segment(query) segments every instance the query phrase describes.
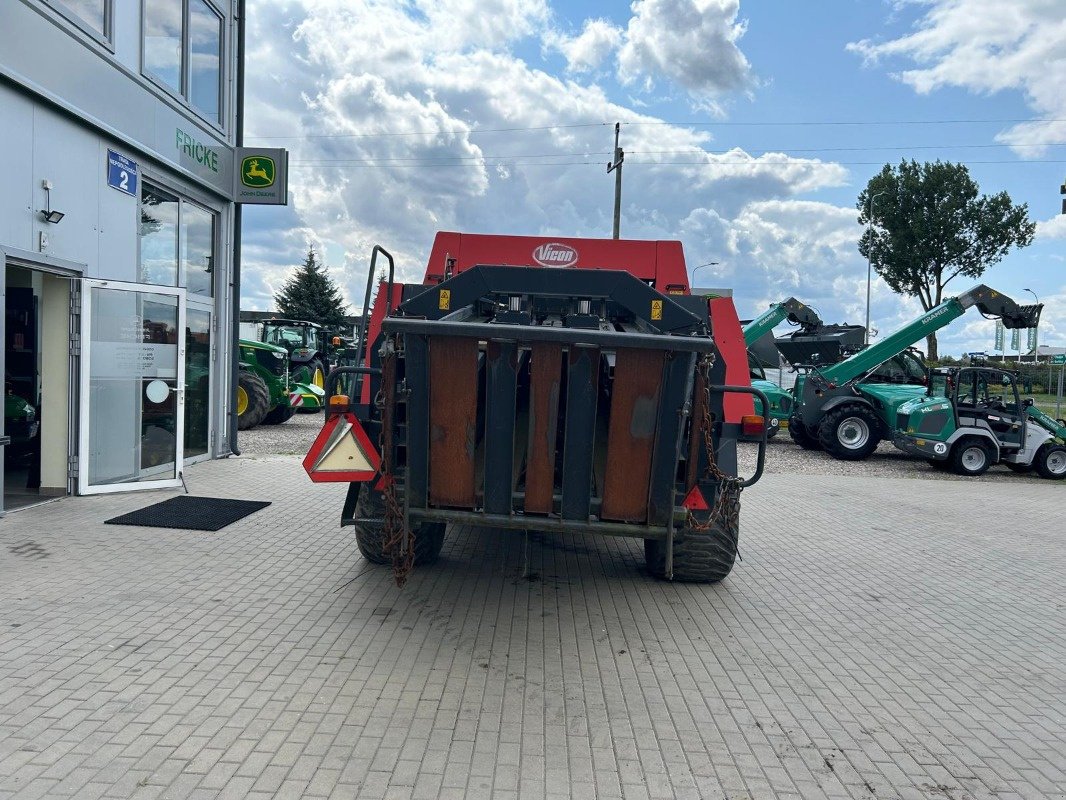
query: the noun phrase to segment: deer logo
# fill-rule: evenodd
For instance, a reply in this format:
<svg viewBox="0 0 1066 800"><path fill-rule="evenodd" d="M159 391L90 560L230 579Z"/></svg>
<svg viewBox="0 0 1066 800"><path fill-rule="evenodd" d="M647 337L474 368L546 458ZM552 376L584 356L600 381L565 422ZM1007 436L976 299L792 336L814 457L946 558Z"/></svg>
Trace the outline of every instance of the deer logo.
<svg viewBox="0 0 1066 800"><path fill-rule="evenodd" d="M275 179L275 165L273 159L263 156L251 156L243 159L241 170L241 180L245 186L262 188L273 186Z"/></svg>

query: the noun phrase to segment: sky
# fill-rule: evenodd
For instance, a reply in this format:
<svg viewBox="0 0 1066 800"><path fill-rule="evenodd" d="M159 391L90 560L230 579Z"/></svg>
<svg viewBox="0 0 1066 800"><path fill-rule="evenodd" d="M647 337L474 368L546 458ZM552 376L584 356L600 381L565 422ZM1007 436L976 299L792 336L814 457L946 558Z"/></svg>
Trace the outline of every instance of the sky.
<svg viewBox="0 0 1066 800"><path fill-rule="evenodd" d="M885 163L944 160L965 163L984 194L1007 191L1038 225L1035 242L988 269L981 281L1021 302L1043 301L1040 343L1066 347L1066 222L1058 189L1066 174L1066 11L1061 0L635 0L629 3L580 0L249 0L246 143L290 150L290 205L246 208L241 307L270 311L274 295L314 242L355 313L359 313L372 246L391 250L403 279L419 282L437 230L555 236L611 237L614 177L606 173L617 121L624 151L621 238L682 240L688 265L697 286L731 287L740 317L753 317L775 301L794 296L815 307L827 322L864 322L868 265L859 252L858 195ZM916 299L898 296L874 275L870 327L883 337L922 312ZM942 355L993 349L993 324L973 310L939 335ZM960 277L947 286L947 294L965 291L974 282Z"/></svg>

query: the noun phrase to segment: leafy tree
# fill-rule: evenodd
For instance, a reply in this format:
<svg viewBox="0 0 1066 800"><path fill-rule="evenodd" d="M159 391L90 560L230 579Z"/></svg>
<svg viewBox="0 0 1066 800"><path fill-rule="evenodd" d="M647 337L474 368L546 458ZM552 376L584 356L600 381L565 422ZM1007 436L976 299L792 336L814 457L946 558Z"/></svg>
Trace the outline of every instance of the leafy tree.
<svg viewBox="0 0 1066 800"><path fill-rule="evenodd" d="M327 272L312 244L309 248L304 262L286 282L280 291L275 294L275 303L280 313L289 318L316 322L328 328L343 325L347 305L340 291Z"/></svg>
<svg viewBox="0 0 1066 800"><path fill-rule="evenodd" d="M859 243L859 251L896 293L917 297L926 311L942 303L945 286L956 277L979 278L989 266L998 263L1012 248L1030 245L1037 226L1028 220L1028 204L1014 205L1006 191L992 196L978 194L979 189L965 165L939 161L921 164L903 161L896 167L887 164L869 182L858 198L859 222L868 226ZM927 337L928 359L937 360L937 341L935 333Z"/></svg>

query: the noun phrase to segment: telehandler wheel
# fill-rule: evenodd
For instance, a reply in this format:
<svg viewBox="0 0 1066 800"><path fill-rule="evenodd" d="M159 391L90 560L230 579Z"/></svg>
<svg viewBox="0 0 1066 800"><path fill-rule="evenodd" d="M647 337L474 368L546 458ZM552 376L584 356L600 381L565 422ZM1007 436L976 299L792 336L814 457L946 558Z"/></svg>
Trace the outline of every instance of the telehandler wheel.
<svg viewBox="0 0 1066 800"><path fill-rule="evenodd" d="M880 442L880 420L872 409L863 405L847 405L832 410L824 417L818 428L818 439L823 449L835 458L843 460L863 460L876 450Z"/></svg>
<svg viewBox="0 0 1066 800"><path fill-rule="evenodd" d="M722 581L730 572L737 556L739 533L735 522L729 531L716 522L707 530L697 530L687 527L675 535L673 549L673 579L677 581L711 583ZM651 540L645 539L645 559L649 572L660 579L665 577L666 542L662 540Z"/></svg>
<svg viewBox="0 0 1066 800"><path fill-rule="evenodd" d="M1066 446L1048 443L1042 446L1037 452L1033 465L1038 474L1043 478L1060 480L1066 478Z"/></svg>
<svg viewBox="0 0 1066 800"><path fill-rule="evenodd" d="M384 495L372 489L369 484L365 483L361 485L355 508L355 515L360 518L380 519L381 523L359 524L354 525L358 550L371 563L381 564L392 563L391 554L384 554L384 518L385 510ZM446 523L417 523L413 528L415 543L415 565L429 565L437 562L445 537Z"/></svg>
<svg viewBox="0 0 1066 800"><path fill-rule="evenodd" d="M295 409L286 402L283 402L270 411L263 419L263 424L274 425L283 423L289 420L295 413Z"/></svg>
<svg viewBox="0 0 1066 800"><path fill-rule="evenodd" d="M957 474L967 476L978 476L984 473L991 466L994 457L990 446L981 439L974 437L966 437L958 441L953 447L949 458L953 471Z"/></svg>
<svg viewBox="0 0 1066 800"><path fill-rule="evenodd" d="M789 434L793 441L802 448L808 450L817 450L821 449L818 439L810 433L802 421L796 415L792 415L789 420Z"/></svg>
<svg viewBox="0 0 1066 800"><path fill-rule="evenodd" d="M253 428L261 423L270 409L270 399L269 390L265 382L257 375L250 371L240 370L238 377L238 385L236 395L236 402L238 418L238 430L245 430Z"/></svg>

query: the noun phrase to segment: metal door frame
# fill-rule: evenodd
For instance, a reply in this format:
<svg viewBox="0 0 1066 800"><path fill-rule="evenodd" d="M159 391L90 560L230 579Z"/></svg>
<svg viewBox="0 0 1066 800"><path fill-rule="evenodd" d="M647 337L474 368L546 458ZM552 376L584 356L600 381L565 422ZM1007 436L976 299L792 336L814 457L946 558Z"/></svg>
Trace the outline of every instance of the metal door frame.
<svg viewBox="0 0 1066 800"><path fill-rule="evenodd" d="M179 487L183 485L185 372L185 336L186 292L184 288L98 279L85 278L82 282L81 332L82 352L80 363L79 389L81 400L78 410L78 494L85 495ZM176 298L178 305L176 403L174 477L166 479L122 482L95 486L89 485L88 467L90 394L89 390L91 351L92 288L99 288L148 294L168 295Z"/></svg>

